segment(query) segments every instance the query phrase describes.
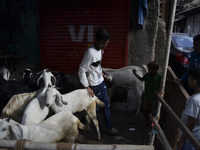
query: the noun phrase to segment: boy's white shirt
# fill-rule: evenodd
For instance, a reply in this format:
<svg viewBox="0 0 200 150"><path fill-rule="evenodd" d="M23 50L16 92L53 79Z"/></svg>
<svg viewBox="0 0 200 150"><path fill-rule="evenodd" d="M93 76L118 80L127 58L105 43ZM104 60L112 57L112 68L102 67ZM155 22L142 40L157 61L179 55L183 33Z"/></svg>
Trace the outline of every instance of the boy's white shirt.
<svg viewBox="0 0 200 150"><path fill-rule="evenodd" d="M102 74L102 70L101 63L96 67L92 66L91 64L94 62L101 61L102 57L102 55L101 50L96 50L94 47L94 43L92 46L88 48L84 55L84 57L79 67L79 69L78 73L80 81L84 87L90 86L94 86L98 85L104 80Z"/></svg>
<svg viewBox="0 0 200 150"><path fill-rule="evenodd" d="M186 103L185 108L182 113L181 118L181 119L186 126L188 123L189 116L190 116L197 119L196 122L196 123L192 131L193 135L199 140L200 140L200 93L198 93L191 96L191 97L187 99ZM183 134L181 130L180 130L179 134L179 138L181 138L182 134ZM186 140L187 143L190 140Z"/></svg>

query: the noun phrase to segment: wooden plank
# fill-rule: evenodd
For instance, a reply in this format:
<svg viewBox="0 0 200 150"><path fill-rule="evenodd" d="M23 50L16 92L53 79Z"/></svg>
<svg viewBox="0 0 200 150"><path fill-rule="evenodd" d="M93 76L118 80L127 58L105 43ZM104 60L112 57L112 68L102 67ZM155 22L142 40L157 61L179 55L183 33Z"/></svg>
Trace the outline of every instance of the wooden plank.
<svg viewBox="0 0 200 150"><path fill-rule="evenodd" d="M158 95L157 93L158 99L162 104L162 105L165 109L171 118L172 118L173 122L170 123L173 124L173 127L176 123L176 127L177 126L181 129L183 133L191 143L195 149L200 149L200 142L196 139L192 133L187 127L187 126L184 125L181 120L177 115L165 101L159 94ZM168 132L172 135L174 134L170 131L166 131ZM175 124L173 123L174 121L175 123Z"/></svg>
<svg viewBox="0 0 200 150"><path fill-rule="evenodd" d="M185 103L187 99L189 96L182 85L172 84L166 84L165 91L164 99L165 101L176 114L176 115L180 118L185 105ZM163 123L164 125L163 130L171 146L174 150L176 149L176 145L179 133L179 129L178 127L174 122L171 117L167 112L165 109L162 109L161 115L162 113ZM172 80L177 79L176 75L175 75L170 67L168 67L167 78L167 79Z"/></svg>
<svg viewBox="0 0 200 150"><path fill-rule="evenodd" d="M161 139L161 143L163 144L163 148L166 150L172 150L172 149L165 135L160 126L153 116L151 114L149 117L152 122L153 122L155 127L158 132Z"/></svg>

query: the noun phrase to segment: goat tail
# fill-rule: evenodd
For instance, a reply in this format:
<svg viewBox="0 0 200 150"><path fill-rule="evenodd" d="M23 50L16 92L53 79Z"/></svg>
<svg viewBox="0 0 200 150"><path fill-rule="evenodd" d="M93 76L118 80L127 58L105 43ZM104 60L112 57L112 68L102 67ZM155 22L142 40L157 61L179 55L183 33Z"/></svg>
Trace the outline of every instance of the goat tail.
<svg viewBox="0 0 200 150"><path fill-rule="evenodd" d="M79 119L78 121L78 128L84 130L86 129L86 125L82 124Z"/></svg>
<svg viewBox="0 0 200 150"><path fill-rule="evenodd" d="M96 101L96 102L101 108L105 106L105 105L102 101L97 98Z"/></svg>
<svg viewBox="0 0 200 150"><path fill-rule="evenodd" d="M3 113L2 115L1 113L0 119L3 119L4 117Z"/></svg>
<svg viewBox="0 0 200 150"><path fill-rule="evenodd" d="M9 117L8 116L2 112L0 118L1 119Z"/></svg>

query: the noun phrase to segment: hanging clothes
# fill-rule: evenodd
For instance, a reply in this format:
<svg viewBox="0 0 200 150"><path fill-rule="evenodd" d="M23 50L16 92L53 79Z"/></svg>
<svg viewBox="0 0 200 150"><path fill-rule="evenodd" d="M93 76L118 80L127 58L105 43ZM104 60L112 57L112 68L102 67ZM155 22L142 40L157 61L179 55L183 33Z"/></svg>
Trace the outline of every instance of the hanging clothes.
<svg viewBox="0 0 200 150"><path fill-rule="evenodd" d="M147 0L139 0L138 13L138 24L142 25L143 28L144 22L146 20L148 13L148 9Z"/></svg>

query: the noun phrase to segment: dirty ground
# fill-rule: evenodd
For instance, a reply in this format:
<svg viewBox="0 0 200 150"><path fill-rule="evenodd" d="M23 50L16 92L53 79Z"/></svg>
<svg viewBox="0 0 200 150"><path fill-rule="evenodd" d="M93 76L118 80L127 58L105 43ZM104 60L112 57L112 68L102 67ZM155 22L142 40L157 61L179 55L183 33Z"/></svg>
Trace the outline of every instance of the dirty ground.
<svg viewBox="0 0 200 150"><path fill-rule="evenodd" d="M106 133L105 132L106 129L102 110L98 110L97 113L97 117L99 122L99 126L101 134L101 140L97 142L97 134L96 129L94 125L91 120L90 126L92 129L90 132L89 130L85 136L81 130L76 142L76 143L83 144L125 144L130 145L128 144L135 145L148 145L149 137L148 133L149 134L151 130L151 126L145 127L143 127L144 116L142 110L138 117L135 117L135 112L131 111L117 111L115 110L111 111L111 118L112 126L116 129L120 131L120 134L117 136L110 135ZM157 138L155 138L154 143L155 150L163 150L162 146L160 142ZM80 114L74 114L78 117L80 117ZM130 128L132 128L132 132Z"/></svg>

